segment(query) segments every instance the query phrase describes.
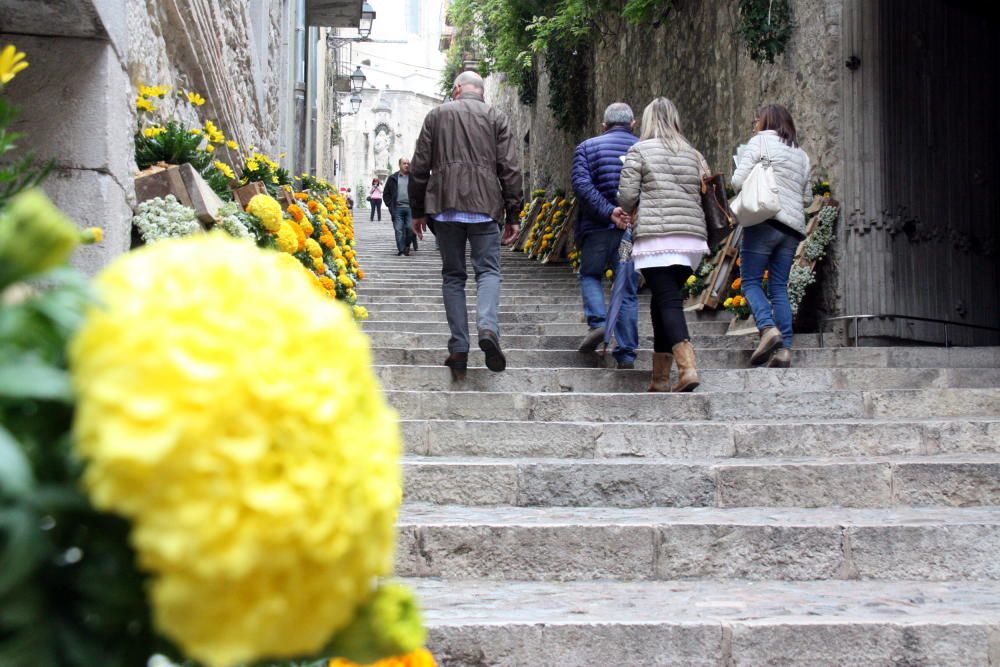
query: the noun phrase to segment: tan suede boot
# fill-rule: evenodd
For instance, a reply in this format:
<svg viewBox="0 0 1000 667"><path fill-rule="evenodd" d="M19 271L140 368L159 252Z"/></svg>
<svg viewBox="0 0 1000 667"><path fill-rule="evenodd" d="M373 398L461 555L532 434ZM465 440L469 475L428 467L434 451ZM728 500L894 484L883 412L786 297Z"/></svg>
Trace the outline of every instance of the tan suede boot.
<svg viewBox="0 0 1000 667"><path fill-rule="evenodd" d="M650 385L647 390L649 392L671 392L670 375L674 359L673 355L669 353L659 353L653 352L653 367Z"/></svg>
<svg viewBox="0 0 1000 667"><path fill-rule="evenodd" d="M673 351L678 369L678 379L677 384L673 389L674 392L690 392L699 386L700 380L697 371L695 353L693 346L689 341L685 341L674 346Z"/></svg>

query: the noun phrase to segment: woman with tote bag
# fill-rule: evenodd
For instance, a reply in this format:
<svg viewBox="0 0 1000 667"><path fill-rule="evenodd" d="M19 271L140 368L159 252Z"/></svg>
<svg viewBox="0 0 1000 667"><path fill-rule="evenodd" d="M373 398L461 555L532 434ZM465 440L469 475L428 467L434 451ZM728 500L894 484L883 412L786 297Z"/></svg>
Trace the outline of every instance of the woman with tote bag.
<svg viewBox="0 0 1000 667"><path fill-rule="evenodd" d="M804 205L812 200L809 182L810 159L798 145L794 122L787 108L776 104L768 104L761 108L754 123L755 134L740 153L731 184L738 190L745 188L733 201L733 211L744 229L741 248L741 268L742 290L749 304L760 333L760 342L751 358L751 367L767 363L772 367L790 367L793 337L791 308L788 296L788 281L797 247L804 238L806 225ZM765 270L768 274L767 294L762 287Z"/></svg>
<svg viewBox="0 0 1000 667"><path fill-rule="evenodd" d="M672 392L691 392L700 384L695 357L683 310L683 285L708 251L705 215L701 200L702 178L710 172L705 159L684 137L676 107L668 98L661 97L654 100L645 108L642 118L640 140L626 154L619 185L618 203L627 211L634 210L632 255L636 270L641 272L652 293L651 312L654 336L653 372L649 391L660 392L670 391L670 371L675 360L678 368L678 381Z"/></svg>

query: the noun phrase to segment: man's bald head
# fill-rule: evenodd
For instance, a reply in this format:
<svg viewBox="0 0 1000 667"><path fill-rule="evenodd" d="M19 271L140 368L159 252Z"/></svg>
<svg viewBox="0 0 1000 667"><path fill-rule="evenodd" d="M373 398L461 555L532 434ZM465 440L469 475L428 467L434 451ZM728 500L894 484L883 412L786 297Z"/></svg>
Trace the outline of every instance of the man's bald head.
<svg viewBox="0 0 1000 667"><path fill-rule="evenodd" d="M477 73L473 71L464 71L455 78L452 96L456 97L461 94L471 92L479 94L480 96L484 95L485 85L483 78Z"/></svg>

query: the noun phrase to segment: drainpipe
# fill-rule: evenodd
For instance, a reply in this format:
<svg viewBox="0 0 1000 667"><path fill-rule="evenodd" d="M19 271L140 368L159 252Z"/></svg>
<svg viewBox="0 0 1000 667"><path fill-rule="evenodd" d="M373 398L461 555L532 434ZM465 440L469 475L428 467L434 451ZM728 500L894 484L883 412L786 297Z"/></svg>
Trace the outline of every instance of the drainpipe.
<svg viewBox="0 0 1000 667"><path fill-rule="evenodd" d="M296 31L295 29L296 48L295 88L294 92L295 100L295 135L296 139L291 162L294 175L301 174L305 169L306 143L308 123L306 95L307 91L307 55L306 0L297 0Z"/></svg>
<svg viewBox="0 0 1000 667"><path fill-rule="evenodd" d="M317 135L319 90L318 79L318 51L319 31L318 27L308 27L308 50L307 62L308 66L307 79L307 107L309 115L308 130L306 139L305 172L314 173L316 169L318 150Z"/></svg>

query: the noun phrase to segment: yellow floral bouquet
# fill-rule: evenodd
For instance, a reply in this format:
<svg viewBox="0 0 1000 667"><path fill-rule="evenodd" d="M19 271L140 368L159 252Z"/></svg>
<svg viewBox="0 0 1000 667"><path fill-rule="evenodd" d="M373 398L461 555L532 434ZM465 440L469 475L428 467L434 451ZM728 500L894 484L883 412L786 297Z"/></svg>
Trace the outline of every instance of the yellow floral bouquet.
<svg viewBox="0 0 1000 667"><path fill-rule="evenodd" d="M40 193L26 193L0 213L0 266L20 268L0 275L0 563L0 664L130 667L146 664L154 653L179 664L221 667L303 658L334 664L433 665L415 601L407 588L381 581L392 572L396 514L401 500L400 433L371 367L371 348L346 307L327 298L295 257L216 233L159 241L116 259L91 284L62 266L80 234ZM340 207L333 201L316 212L336 220ZM330 235L345 234L338 225L322 225Z"/></svg>

